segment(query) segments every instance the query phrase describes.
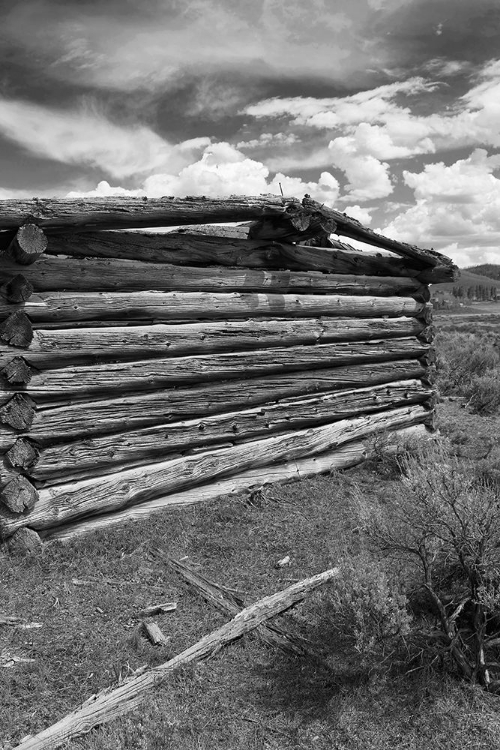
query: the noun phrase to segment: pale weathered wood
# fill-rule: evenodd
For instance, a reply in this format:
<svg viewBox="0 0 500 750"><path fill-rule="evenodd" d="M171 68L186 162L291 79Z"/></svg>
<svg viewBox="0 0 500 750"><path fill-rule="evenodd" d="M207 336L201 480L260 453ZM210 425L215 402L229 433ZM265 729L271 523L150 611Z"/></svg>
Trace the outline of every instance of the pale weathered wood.
<svg viewBox="0 0 500 750"><path fill-rule="evenodd" d="M208 451L125 470L109 475L63 484L41 489L34 509L26 517L13 519L0 516L0 530L3 536L9 536L25 525L37 530L50 528L90 514L108 512L144 502L157 496L228 476L245 470L278 462L306 457L384 430L395 429L424 422L429 416L428 410L418 404L364 416L356 417L317 427L278 435L233 446L212 449Z"/></svg>
<svg viewBox="0 0 500 750"><path fill-rule="evenodd" d="M74 366L42 371L32 371L29 383L29 394L35 401L62 398L69 394L81 395L123 391L143 390L150 391L162 387L204 382L214 380L242 378L282 372L299 371L310 368L331 367L356 363L377 362L413 358L423 358L433 352L428 345L421 342L415 337L357 342L338 342L308 346L301 346L181 357L138 360L94 365Z"/></svg>
<svg viewBox="0 0 500 750"><path fill-rule="evenodd" d="M29 363L40 369L56 368L73 364L84 364L138 358L142 359L152 356L178 356L210 352L243 350L340 341L358 341L422 335L426 325L412 317L390 318L349 319L324 317L320 318L286 319L251 319L239 321L213 321L179 324L161 324L146 326L119 326L96 328L64 329L38 329L33 332L33 339L25 356ZM12 348L0 345L0 369L12 359Z"/></svg>
<svg viewBox="0 0 500 750"><path fill-rule="evenodd" d="M154 320L223 319L269 316L274 318L326 316L363 318L387 316L392 317L408 316L419 317L426 308L425 303L420 303L409 297L386 297L335 295L231 293L189 292L154 292L107 293L47 292L35 294L23 305L18 308L24 311L33 323L65 321L142 320ZM17 306L0 304L0 318L9 315Z"/></svg>
<svg viewBox="0 0 500 750"><path fill-rule="evenodd" d="M153 645L157 645L164 646L168 645L169 638L164 635L157 623L143 621L142 626L143 630L146 636L151 642Z"/></svg>
<svg viewBox="0 0 500 750"><path fill-rule="evenodd" d="M24 741L13 750L53 750L70 739L85 733L97 725L110 721L136 708L148 692L163 683L172 672L180 666L205 658L227 644L256 628L269 619L290 608L314 590L337 577L340 572L338 568L334 568L294 584L282 591L262 599L238 613L231 621L203 638L195 644L167 662L140 675L131 678L113 690L105 689L85 702L82 706L39 734Z"/></svg>
<svg viewBox="0 0 500 750"><path fill-rule="evenodd" d="M17 310L9 315L7 319L0 324L0 340L12 347L16 347L25 348L29 347L33 337L33 331L31 322L27 315L21 310Z"/></svg>
<svg viewBox="0 0 500 750"><path fill-rule="evenodd" d="M21 513L27 510L31 510L34 506L38 498L38 493L36 489L27 478L21 475L17 475L8 482L3 488L0 493L0 501L4 504L7 509L13 513Z"/></svg>
<svg viewBox="0 0 500 750"><path fill-rule="evenodd" d="M80 441L51 445L42 449L30 467L30 476L37 480L54 482L94 476L141 464L199 446L207 450L209 445L252 439L264 435L312 426L409 404L427 402L434 392L417 380L410 380L365 388L306 398L298 397L241 411L232 411L222 415L204 416L200 419L169 423L133 431L114 433L108 436L94 437L87 435Z"/></svg>
<svg viewBox="0 0 500 750"><path fill-rule="evenodd" d="M193 234L189 232L147 233L116 231L74 233L50 235L46 253L82 257L117 258L180 265L212 265L270 269L313 270L339 274L402 276L415 277L419 272L419 266L395 256L390 257L362 252L335 241L335 248L329 249L233 237ZM212 231L219 230L222 234L224 227L213 227Z"/></svg>
<svg viewBox="0 0 500 750"><path fill-rule="evenodd" d="M9 303L23 303L32 295L34 290L32 285L22 274L17 274L11 278L0 288L0 292Z"/></svg>
<svg viewBox="0 0 500 750"><path fill-rule="evenodd" d="M47 245L47 239L42 229L32 222L28 221L20 226L14 238L10 244L5 254L7 257L11 256L17 264L25 265L29 265L33 263L45 252ZM2 202L0 202L0 213L2 209Z"/></svg>
<svg viewBox="0 0 500 750"><path fill-rule="evenodd" d="M78 258L54 256L41 257L36 265L26 270L24 274L36 292L59 291L96 292L103 291L112 292L141 291L216 292L317 293L384 296L422 296L423 291L421 282L409 277L389 276L372 276L326 273L319 271L304 271L245 269L221 267L176 266L171 264L145 263L140 261L102 258ZM2 281L9 281L17 272L17 265L4 262L2 266Z"/></svg>
<svg viewBox="0 0 500 750"><path fill-rule="evenodd" d="M248 470L231 477L160 497L119 511L103 514L39 532L45 542L57 541L63 543L98 530L113 528L128 522L137 522L154 515L194 504L214 501L225 495L238 496L273 484L296 481L309 477L353 466L374 455L374 447L377 443L377 455L382 451L403 451L408 443L412 444L416 441L428 439L429 435L427 428L423 423L388 433L380 447L378 436L367 438L361 441L354 441L312 457L298 459L261 468Z"/></svg>
<svg viewBox="0 0 500 750"><path fill-rule="evenodd" d="M353 388L425 377L426 369L417 359L346 366L239 380L210 383L206 385L172 389L95 401L83 400L74 404L71 396L64 404L57 406L39 404L32 417L28 437L41 444L48 444L90 435L104 434L136 429L150 425L227 412L296 396ZM1 448L6 451L13 443L13 433L3 429L0 433ZM11 397L11 393L0 392L0 400ZM21 393L14 398L26 398Z"/></svg>
<svg viewBox="0 0 500 750"><path fill-rule="evenodd" d="M143 609L138 612L139 617L149 617L165 613L177 611L177 602L166 602L161 604L151 605Z"/></svg>

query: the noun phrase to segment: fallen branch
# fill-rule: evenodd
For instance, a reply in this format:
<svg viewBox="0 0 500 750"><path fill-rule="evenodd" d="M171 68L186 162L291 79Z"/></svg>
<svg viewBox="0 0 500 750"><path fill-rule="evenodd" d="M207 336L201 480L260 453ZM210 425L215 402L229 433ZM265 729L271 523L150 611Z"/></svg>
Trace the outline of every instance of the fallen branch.
<svg viewBox="0 0 500 750"><path fill-rule="evenodd" d="M231 621L204 637L195 644L175 657L143 674L131 678L112 691L108 688L93 696L77 709L37 735L24 740L13 750L52 750L72 738L82 735L100 724L111 721L138 707L147 692L160 685L179 666L205 658L223 646L239 638L246 633L256 628L267 620L279 614L320 586L339 576L339 568L334 568L297 583L282 591L266 597L239 612Z"/></svg>

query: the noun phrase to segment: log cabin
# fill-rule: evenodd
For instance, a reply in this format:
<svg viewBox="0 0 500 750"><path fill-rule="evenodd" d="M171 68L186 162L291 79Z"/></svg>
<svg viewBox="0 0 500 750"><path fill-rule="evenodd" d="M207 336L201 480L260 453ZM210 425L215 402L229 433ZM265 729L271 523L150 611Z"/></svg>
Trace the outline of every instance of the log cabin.
<svg viewBox="0 0 500 750"><path fill-rule="evenodd" d="M434 351L429 285L454 280L458 269L439 253L392 240L363 227L359 222L306 196L303 200L270 196L212 199L201 197L149 199L136 198L0 200L0 537L11 545L63 539L185 505L354 465L369 456L381 435L394 442L425 433L432 427L434 396ZM357 242L354 249L344 238Z"/></svg>

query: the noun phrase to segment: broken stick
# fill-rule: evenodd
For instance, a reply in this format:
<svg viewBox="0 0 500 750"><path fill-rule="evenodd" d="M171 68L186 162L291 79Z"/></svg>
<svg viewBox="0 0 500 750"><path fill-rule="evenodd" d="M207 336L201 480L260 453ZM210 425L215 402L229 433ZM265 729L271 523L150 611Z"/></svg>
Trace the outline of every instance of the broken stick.
<svg viewBox="0 0 500 750"><path fill-rule="evenodd" d="M288 609L318 587L337 577L340 571L337 567L296 583L282 591L266 597L239 612L231 621L204 637L195 644L170 660L138 676L131 678L112 691L108 688L93 696L70 714L35 736L26 739L13 750L53 750L70 739L83 734L103 723L111 721L136 708L142 701L147 693L165 681L168 676L179 666L205 658L222 647L261 625L262 623Z"/></svg>

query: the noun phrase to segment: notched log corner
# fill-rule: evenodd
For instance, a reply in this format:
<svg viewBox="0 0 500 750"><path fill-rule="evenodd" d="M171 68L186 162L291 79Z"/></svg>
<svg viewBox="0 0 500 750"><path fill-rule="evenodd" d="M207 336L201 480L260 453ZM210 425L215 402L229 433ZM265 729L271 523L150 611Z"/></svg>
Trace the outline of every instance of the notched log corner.
<svg viewBox="0 0 500 750"><path fill-rule="evenodd" d="M0 500L7 509L13 513L19 514L33 509L38 499L38 491L26 477L20 475L15 477L6 484L0 493Z"/></svg>
<svg viewBox="0 0 500 750"><path fill-rule="evenodd" d="M43 543L40 537L36 531L27 527L23 527L17 531L12 537L7 540L7 547L10 554L20 556L33 555L40 554L43 549Z"/></svg>
<svg viewBox="0 0 500 750"><path fill-rule="evenodd" d="M30 281L21 274L18 274L5 283L0 289L1 294L3 295L7 302L14 304L22 303L28 300L34 292L34 288Z"/></svg>
<svg viewBox="0 0 500 750"><path fill-rule="evenodd" d="M10 361L0 372L10 385L25 385L30 382L34 371L22 357L16 357Z"/></svg>
<svg viewBox="0 0 500 750"><path fill-rule="evenodd" d="M28 220L19 228L14 239L12 241L7 250L7 254L11 257L18 263L22 265L29 265L35 262L39 256L45 252L48 242L43 230L32 221Z"/></svg>
<svg viewBox="0 0 500 750"><path fill-rule="evenodd" d="M16 394L5 404L0 409L0 423L17 430L28 430L32 425L35 413L35 402L29 396L21 394Z"/></svg>
<svg viewBox="0 0 500 750"><path fill-rule="evenodd" d="M25 438L19 438L5 455L9 463L12 467L27 470L36 465L40 456L40 452L37 446L31 441Z"/></svg>
<svg viewBox="0 0 500 750"><path fill-rule="evenodd" d="M28 348L33 339L33 331L31 322L28 316L22 311L15 311L9 315L7 319L0 325L0 340L11 346L22 348Z"/></svg>

